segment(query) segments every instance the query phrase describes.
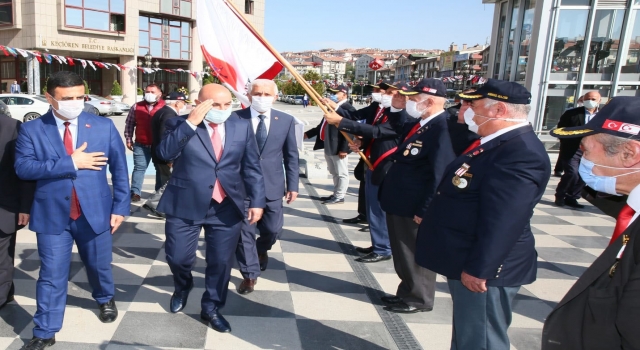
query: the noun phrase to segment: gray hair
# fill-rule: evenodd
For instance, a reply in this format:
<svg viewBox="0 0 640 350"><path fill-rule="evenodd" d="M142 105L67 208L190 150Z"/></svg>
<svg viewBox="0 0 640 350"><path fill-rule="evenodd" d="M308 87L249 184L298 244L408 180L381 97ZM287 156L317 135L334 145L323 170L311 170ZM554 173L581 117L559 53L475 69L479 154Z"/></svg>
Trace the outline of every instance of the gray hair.
<svg viewBox="0 0 640 350"><path fill-rule="evenodd" d="M597 135L597 139L599 143L601 143L607 156L610 157L614 156L620 152L621 147L634 140L629 139L608 134L601 133Z"/></svg>
<svg viewBox="0 0 640 350"><path fill-rule="evenodd" d="M520 119L527 119L529 114L531 110L531 106L527 104L515 104L503 102L505 104L509 118ZM501 102L496 100L490 99L485 99L485 107L489 107Z"/></svg>
<svg viewBox="0 0 640 350"><path fill-rule="evenodd" d="M270 86L273 88L274 92L274 96L278 96L278 89L277 85L274 81L267 79L257 79L250 83L250 84L248 88L248 94L250 95L252 91L254 86Z"/></svg>

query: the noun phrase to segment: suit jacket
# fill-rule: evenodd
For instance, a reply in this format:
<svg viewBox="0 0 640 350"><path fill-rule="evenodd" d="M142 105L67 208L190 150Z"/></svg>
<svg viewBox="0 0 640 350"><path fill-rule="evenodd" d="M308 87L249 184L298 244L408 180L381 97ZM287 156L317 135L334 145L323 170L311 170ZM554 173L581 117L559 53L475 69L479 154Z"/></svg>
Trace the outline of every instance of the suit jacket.
<svg viewBox="0 0 640 350"><path fill-rule="evenodd" d="M413 127L421 120L415 119L404 124L404 128L397 151L389 157L391 165L380 186L380 200L382 209L388 214L413 218L414 216L423 217L435 193L436 188L440 181L447 165L455 158L451 144L446 121L446 114L442 113L430 121L412 136L406 140L405 139ZM396 113L390 113L390 118L395 118Z"/></svg>
<svg viewBox="0 0 640 350"><path fill-rule="evenodd" d="M263 149L260 152L260 163L265 185L265 192L267 200L272 201L280 199L284 196L286 190L295 192L299 192L299 157L296 140L295 131L295 119L291 115L278 111L272 109L267 139ZM251 113L250 107L234 112L238 118L245 119L251 124Z"/></svg>
<svg viewBox="0 0 640 350"><path fill-rule="evenodd" d="M638 324L638 315L640 315L640 238L640 220L635 220L613 244L609 245L577 281L546 319L542 335L542 350L579 350L640 349L640 334ZM616 262L616 257L621 249L624 235L628 235L630 239L612 277L609 271Z"/></svg>
<svg viewBox="0 0 640 350"><path fill-rule="evenodd" d="M580 126L585 125L585 119L586 111L585 107L577 107L565 111L558 122L558 128ZM560 139L560 145L559 158L564 159L570 159L576 152L579 148L580 144L582 138L569 138L565 139Z"/></svg>
<svg viewBox="0 0 640 350"><path fill-rule="evenodd" d="M165 124L168 119L178 116L175 110L167 105L165 105L155 113L151 120L152 137L151 152L153 162L159 164L166 164L166 162L160 159L156 154L156 150L165 132Z"/></svg>
<svg viewBox="0 0 640 350"><path fill-rule="evenodd" d="M419 265L452 279L459 280L463 271L478 278L487 279L488 286L519 286L533 282L536 278L537 258L534 239L530 226L530 220L535 206L543 195L550 176L550 161L544 147L530 126L524 126L501 135L476 148L476 156L474 150L455 159L447 168L433 200L419 228L416 249L416 261ZM462 185L453 183L457 173L464 163L469 165L467 173L462 176Z"/></svg>
<svg viewBox="0 0 640 350"><path fill-rule="evenodd" d="M479 135L469 130L467 123L458 123L457 120L458 119L457 114L458 110L455 114L451 113L452 107L447 110L448 115L447 118L448 127L454 152L456 157L460 155L474 142L481 137Z"/></svg>
<svg viewBox="0 0 640 350"><path fill-rule="evenodd" d="M110 214L126 216L130 215L130 188L124 144L114 124L110 119L83 112L78 116L77 148L87 141L87 152L104 152L108 166L102 167L100 171L88 170L80 170L76 171L71 157L66 151L52 112L50 111L43 116L22 125L17 140L15 166L17 175L24 180L36 180L35 198L31 210L30 229L38 233L51 234L60 234L68 224L70 213L70 199L73 187L75 188L82 212L97 235L110 229ZM112 176L113 193L107 181L107 167Z"/></svg>
<svg viewBox="0 0 640 350"><path fill-rule="evenodd" d="M20 228L17 224L18 213L30 213L30 209L33 201L33 196L35 189L35 182L31 181L24 181L18 178L15 172L14 166L15 154L15 145L19 130L22 123L4 114L0 114L0 231L6 233L14 233Z"/></svg>
<svg viewBox="0 0 640 350"><path fill-rule="evenodd" d="M326 153L333 155L337 155L341 152L350 153L349 144L348 142L338 130L337 127L328 124L325 126L327 134L324 142L321 140L319 135L324 121L324 117L317 126L305 132L308 138L313 138L317 135L313 150L323 149L326 148ZM347 102L341 104L340 108L354 113L357 110Z"/></svg>
<svg viewBox="0 0 640 350"><path fill-rule="evenodd" d="M166 214L188 220L203 220L209 209L215 183L218 179L226 194L233 202L240 215L244 216L245 210L244 199L249 198L249 208L262 208L266 207L264 181L260 165L259 153L251 123L245 120L230 117L225 123L225 141L221 160L216 160L212 144L204 122L199 124L194 131L184 117L177 117L168 120L164 137L157 149L157 156L165 161L173 163L173 172L158 206L157 210Z"/></svg>
<svg viewBox="0 0 640 350"><path fill-rule="evenodd" d="M373 123L378 112L379 103L375 102L370 105L354 112L338 108L336 112L344 117L338 127L339 130L347 132L351 134L363 137L362 142L362 148L366 153L369 152L369 161L374 164L386 153L390 150L398 146L401 139L404 124L408 117L407 113L403 110L398 113L391 113L390 108L384 109L381 116L374 126ZM375 185L379 185L382 181L390 165L390 158L388 157L379 163L377 167L379 176L374 176L372 181Z"/></svg>

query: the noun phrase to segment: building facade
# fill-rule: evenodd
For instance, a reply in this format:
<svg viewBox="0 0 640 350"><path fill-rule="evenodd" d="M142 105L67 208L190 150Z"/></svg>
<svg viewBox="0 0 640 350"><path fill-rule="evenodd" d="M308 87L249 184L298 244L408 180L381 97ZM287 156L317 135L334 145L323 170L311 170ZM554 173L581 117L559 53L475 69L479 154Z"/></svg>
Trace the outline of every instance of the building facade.
<svg viewBox="0 0 640 350"><path fill-rule="evenodd" d="M0 5L0 44L12 47L49 53L61 56L118 64L130 67L142 67L191 70L199 72L203 71L203 58L197 33L196 0L1 0ZM61 70L74 70L86 80L92 94L105 96L110 94L113 82L117 80L122 87L124 102L135 103L138 88L142 88L151 83L159 84L166 93L184 86L193 94L197 94L201 82L188 73L182 72L171 73L164 71L146 74L137 69L118 70L114 68L106 69L67 65L54 60L51 64L44 63L18 56L0 58L0 80L2 93L8 91L8 87L15 79L25 87L21 90L40 94L48 76L52 73ZM231 0L234 4L259 31L263 32L265 0ZM143 57L148 54L153 57L150 62Z"/></svg>
<svg viewBox="0 0 640 350"><path fill-rule="evenodd" d="M493 28L487 73L489 77L518 82L526 86L532 93L532 110L530 120L537 130L543 132L555 127L562 113L573 106L579 97L590 91L599 91L602 96L602 103L615 96L640 96L640 63L638 59L640 48L640 0L508 0L502 1L484 0L483 3L495 3Z"/></svg>

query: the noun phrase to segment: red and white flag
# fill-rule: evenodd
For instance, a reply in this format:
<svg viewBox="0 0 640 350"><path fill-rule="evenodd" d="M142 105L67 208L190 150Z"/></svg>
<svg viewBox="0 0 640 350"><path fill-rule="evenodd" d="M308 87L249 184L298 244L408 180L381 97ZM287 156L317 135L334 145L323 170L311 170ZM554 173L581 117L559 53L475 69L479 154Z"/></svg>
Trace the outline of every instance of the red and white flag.
<svg viewBox="0 0 640 350"><path fill-rule="evenodd" d="M242 20L240 15L227 0L198 0L197 7L197 17L198 31L204 58L210 66L213 74L222 81L241 94L245 94L247 83L258 79L273 79L284 67L268 49L263 41L252 32Z"/></svg>

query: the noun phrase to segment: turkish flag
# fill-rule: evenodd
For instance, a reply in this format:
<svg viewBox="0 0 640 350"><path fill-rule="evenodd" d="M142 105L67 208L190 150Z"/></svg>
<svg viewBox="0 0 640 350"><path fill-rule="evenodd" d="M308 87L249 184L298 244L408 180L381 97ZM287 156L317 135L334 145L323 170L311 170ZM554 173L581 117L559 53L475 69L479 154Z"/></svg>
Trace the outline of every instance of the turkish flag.
<svg viewBox="0 0 640 350"><path fill-rule="evenodd" d="M370 61L369 68L370 68L375 71L380 69L384 66L384 62L378 58L379 59L376 59L371 62Z"/></svg>

